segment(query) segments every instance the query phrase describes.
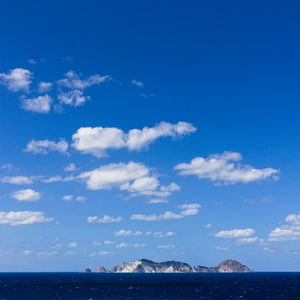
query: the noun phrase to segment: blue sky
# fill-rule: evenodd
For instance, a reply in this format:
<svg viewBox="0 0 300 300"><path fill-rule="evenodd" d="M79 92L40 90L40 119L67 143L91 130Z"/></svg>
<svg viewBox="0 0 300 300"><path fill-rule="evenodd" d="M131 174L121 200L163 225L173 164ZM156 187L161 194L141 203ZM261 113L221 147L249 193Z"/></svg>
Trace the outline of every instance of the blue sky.
<svg viewBox="0 0 300 300"><path fill-rule="evenodd" d="M87 267L95 268L100 265L111 267L119 262L146 258L156 260L174 259L190 263L212 266L228 258L236 259L259 271L299 271L300 251L300 228L299 179L300 175L299 108L299 5L298 1L254 1L246 3L239 1L113 1L55 1L33 2L12 1L0 4L0 202L0 232L1 236L0 259L2 271L78 271Z"/></svg>

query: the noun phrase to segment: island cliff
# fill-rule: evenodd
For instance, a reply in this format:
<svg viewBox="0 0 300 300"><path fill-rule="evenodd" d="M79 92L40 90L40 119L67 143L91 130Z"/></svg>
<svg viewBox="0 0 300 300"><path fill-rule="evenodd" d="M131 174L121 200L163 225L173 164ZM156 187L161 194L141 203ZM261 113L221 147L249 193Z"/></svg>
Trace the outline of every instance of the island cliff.
<svg viewBox="0 0 300 300"><path fill-rule="evenodd" d="M207 267L198 265L197 267L193 267L186 263L182 262L175 261L155 262L145 259L134 261L126 263L124 262L114 267L110 270L105 269L103 266L96 268L95 272L100 273L105 273L109 272L114 273L221 273L244 272L251 272L251 270L246 266L235 260L226 260L214 267Z"/></svg>

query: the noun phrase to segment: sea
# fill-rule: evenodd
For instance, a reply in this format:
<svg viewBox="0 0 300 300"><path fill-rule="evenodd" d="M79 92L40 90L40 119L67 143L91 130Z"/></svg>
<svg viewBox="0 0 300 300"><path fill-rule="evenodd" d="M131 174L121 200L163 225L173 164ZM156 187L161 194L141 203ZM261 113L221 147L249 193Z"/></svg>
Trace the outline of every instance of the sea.
<svg viewBox="0 0 300 300"><path fill-rule="evenodd" d="M25 300L45 299L49 300L58 299L70 300L79 299L94 300L99 299L103 300L114 299L137 299L141 300L156 299L263 299L300 300L300 273L270 273L257 272L253 273L245 273L207 274L203 273L175 274L131 274L75 273L0 273L0 300L16 299Z"/></svg>

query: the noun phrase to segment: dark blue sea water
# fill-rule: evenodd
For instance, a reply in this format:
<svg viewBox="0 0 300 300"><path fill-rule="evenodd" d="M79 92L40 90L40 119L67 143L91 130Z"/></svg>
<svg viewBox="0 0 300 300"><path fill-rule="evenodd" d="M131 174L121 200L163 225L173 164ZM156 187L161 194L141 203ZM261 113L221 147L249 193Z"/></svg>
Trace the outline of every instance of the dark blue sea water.
<svg viewBox="0 0 300 300"><path fill-rule="evenodd" d="M28 299L32 300L37 299L62 299L66 300L73 299L104 299L138 299L142 300L153 299L273 299L300 299L300 273L280 273L216 274L105 274L57 273L0 273L0 299Z"/></svg>

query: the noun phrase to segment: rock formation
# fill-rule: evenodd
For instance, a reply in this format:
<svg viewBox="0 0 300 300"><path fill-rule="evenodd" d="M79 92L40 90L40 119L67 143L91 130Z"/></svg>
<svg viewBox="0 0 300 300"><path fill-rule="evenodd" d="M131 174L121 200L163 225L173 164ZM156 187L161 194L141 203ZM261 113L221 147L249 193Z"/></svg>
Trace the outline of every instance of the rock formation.
<svg viewBox="0 0 300 300"><path fill-rule="evenodd" d="M95 272L98 273L107 273L108 272L103 266L99 266L99 267L95 269Z"/></svg>
<svg viewBox="0 0 300 300"><path fill-rule="evenodd" d="M243 265L237 261L233 260L226 260L214 267L209 267L201 266L193 267L186 263L176 261L154 262L150 260L144 259L139 260L126 263L124 262L114 267L110 271L101 266L96 269L95 272L102 273L112 272L113 273L196 273L221 273L244 272L252 272L247 266ZM89 269L87 269L82 272L88 273Z"/></svg>
<svg viewBox="0 0 300 300"><path fill-rule="evenodd" d="M87 269L81 271L81 273L90 273L93 271L89 268L85 268Z"/></svg>

